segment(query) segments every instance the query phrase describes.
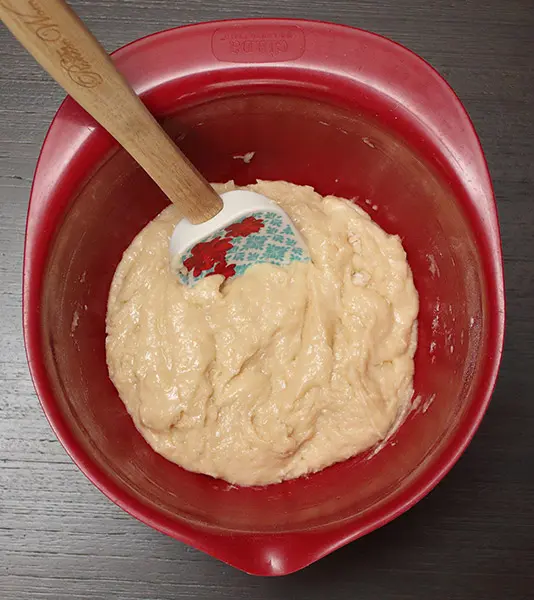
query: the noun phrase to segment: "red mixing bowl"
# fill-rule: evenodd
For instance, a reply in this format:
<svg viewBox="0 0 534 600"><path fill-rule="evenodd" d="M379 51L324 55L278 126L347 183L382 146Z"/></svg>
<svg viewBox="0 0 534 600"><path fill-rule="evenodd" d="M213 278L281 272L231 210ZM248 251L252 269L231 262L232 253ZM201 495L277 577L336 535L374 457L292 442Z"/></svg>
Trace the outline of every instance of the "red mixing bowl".
<svg viewBox="0 0 534 600"><path fill-rule="evenodd" d="M130 157L71 98L65 101L51 125L36 170L28 216L24 269L24 331L30 368L42 407L62 444L86 476L114 502L145 523L249 573L271 575L293 572L397 517L425 495L455 463L479 425L494 386L502 350L504 323L503 271L496 207L485 159L472 124L454 92L430 66L408 50L378 35L338 25L294 20L246 20L199 24L155 34L120 49L114 55L117 65L188 156L210 181L245 184L261 179L281 179L314 186L319 192L355 199L386 231L400 234L407 252L421 300L413 409L402 426L379 453L368 452L308 477L262 488L241 488L184 470L153 452L136 430L107 374L104 343L107 294L116 266L133 238L168 202ZM255 152L250 163L238 157Z"/></svg>

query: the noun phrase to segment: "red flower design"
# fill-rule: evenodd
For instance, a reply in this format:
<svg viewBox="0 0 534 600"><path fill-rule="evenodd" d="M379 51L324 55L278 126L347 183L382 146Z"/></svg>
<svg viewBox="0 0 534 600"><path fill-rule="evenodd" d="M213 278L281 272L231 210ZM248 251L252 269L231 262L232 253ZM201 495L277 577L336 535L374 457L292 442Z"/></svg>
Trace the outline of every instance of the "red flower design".
<svg viewBox="0 0 534 600"><path fill-rule="evenodd" d="M233 246L229 238L216 238L208 242L202 242L194 246L191 250L191 256L187 259L183 263L188 271L193 270L193 274L196 278L204 271L211 269L217 263L225 263L226 254Z"/></svg>
<svg viewBox="0 0 534 600"><path fill-rule="evenodd" d="M225 261L218 263L215 267L214 271L207 276L216 275L223 275L226 279L235 276L235 269L236 265L234 264L228 265Z"/></svg>
<svg viewBox="0 0 534 600"><path fill-rule="evenodd" d="M233 237L246 237L251 234L260 231L264 226L264 221L251 216L246 218L241 222L233 224L226 228L226 232L228 236Z"/></svg>

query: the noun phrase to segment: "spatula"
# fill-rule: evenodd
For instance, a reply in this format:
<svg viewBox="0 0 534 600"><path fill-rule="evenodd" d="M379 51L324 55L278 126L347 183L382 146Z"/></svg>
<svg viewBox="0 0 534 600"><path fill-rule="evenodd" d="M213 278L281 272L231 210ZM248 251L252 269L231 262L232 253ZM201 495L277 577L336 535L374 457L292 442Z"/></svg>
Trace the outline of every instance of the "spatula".
<svg viewBox="0 0 534 600"><path fill-rule="evenodd" d="M227 279L244 273L247 268L258 263L288 264L294 261L309 261L307 246L286 213L276 204L264 196L248 190L235 190L218 195L168 136L116 68L103 48L64 0L0 0L0 15L5 25L51 76L99 123L104 127L150 176L172 202L178 207L183 219L178 223L170 241L171 264L183 284L192 285L207 276L220 274Z"/></svg>

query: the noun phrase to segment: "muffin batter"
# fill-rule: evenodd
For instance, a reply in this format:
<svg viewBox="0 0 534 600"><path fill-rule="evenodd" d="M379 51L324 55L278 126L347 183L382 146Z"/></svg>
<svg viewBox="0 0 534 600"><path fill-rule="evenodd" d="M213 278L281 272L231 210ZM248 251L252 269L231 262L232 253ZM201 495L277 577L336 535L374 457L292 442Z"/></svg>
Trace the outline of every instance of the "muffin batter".
<svg viewBox="0 0 534 600"><path fill-rule="evenodd" d="M153 449L187 469L243 485L269 484L311 473L363 451L384 438L412 396L418 298L400 238L384 233L363 210L344 200L329 196L323 198L311 188L279 181L258 183L249 187L282 205L306 240L313 261L285 266L255 265L242 276L226 281L222 275L209 276L192 288L183 287L169 268L169 238L178 219L177 210L171 205L141 231L124 254L115 274L108 302L106 351L110 376L136 426ZM231 184L215 187L221 192L235 187Z"/></svg>

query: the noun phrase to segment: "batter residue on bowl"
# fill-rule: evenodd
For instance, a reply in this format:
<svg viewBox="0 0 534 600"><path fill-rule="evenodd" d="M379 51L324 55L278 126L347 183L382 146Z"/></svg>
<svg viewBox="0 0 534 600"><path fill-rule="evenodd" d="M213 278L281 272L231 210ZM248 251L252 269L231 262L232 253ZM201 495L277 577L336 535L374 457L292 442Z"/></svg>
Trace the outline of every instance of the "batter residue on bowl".
<svg viewBox="0 0 534 600"><path fill-rule="evenodd" d="M244 485L269 484L313 472L357 454L383 439L412 397L418 297L403 247L398 237L385 233L364 211L345 200L329 196L323 198L311 188L283 182L260 182L249 187L279 203L294 221L309 246L312 263L295 262L289 266L255 265L242 276L226 281L219 275L208 277L192 288L183 287L169 268L169 238L178 219L176 208L170 206L140 232L123 256L114 277L108 301L106 350L110 376L138 430L155 451L185 468ZM215 187L220 191L234 188L232 183Z"/></svg>

